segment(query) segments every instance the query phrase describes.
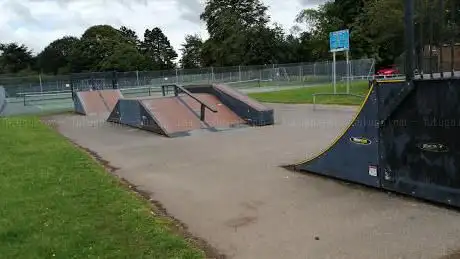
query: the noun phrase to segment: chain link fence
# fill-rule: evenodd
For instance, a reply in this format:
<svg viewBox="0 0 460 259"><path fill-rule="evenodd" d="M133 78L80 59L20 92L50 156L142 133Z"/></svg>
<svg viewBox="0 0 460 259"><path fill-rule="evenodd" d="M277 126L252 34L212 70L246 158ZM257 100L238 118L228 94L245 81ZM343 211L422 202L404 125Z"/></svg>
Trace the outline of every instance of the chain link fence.
<svg viewBox="0 0 460 259"><path fill-rule="evenodd" d="M292 86L332 83L332 61L325 62L285 64L275 64L252 66L214 67L191 69L178 69L162 71L102 72L94 72L64 75L42 75L22 77L0 77L0 85L5 88L8 98L20 97L25 94L42 93L57 93L70 91L72 87L76 91L82 91L92 89L109 89L113 88L126 89L144 87L159 87L165 84L180 84L184 85L191 84L230 83L235 87ZM368 80L374 73L374 60L370 59L350 60L351 80ZM347 73L346 61L338 61L336 65L337 81L346 81Z"/></svg>

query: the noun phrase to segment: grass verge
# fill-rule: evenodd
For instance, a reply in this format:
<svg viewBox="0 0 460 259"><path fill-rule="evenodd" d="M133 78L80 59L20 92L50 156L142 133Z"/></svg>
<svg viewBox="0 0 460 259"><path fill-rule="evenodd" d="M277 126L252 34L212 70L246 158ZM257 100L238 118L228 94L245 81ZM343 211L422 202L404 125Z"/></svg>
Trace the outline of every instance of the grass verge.
<svg viewBox="0 0 460 259"><path fill-rule="evenodd" d="M152 209L148 201L139 198L136 194L121 187L119 180L106 172L104 168L85 152L78 149L35 117L0 118L0 258L180 258L204 258L204 253L191 245L182 237L173 233L173 226L170 220L152 215Z"/></svg>
<svg viewBox="0 0 460 259"><path fill-rule="evenodd" d="M256 93L250 93L249 96L261 102L276 103L288 103L292 104L313 103L313 94L318 93L333 93L333 87L330 83L325 85L322 85L295 89ZM316 103L321 104L355 105L359 105L363 100L363 98L352 96L316 96ZM358 82L353 82L350 86L350 93L365 96L368 91L368 81L360 81ZM339 84L337 87L337 93L346 93L346 84Z"/></svg>

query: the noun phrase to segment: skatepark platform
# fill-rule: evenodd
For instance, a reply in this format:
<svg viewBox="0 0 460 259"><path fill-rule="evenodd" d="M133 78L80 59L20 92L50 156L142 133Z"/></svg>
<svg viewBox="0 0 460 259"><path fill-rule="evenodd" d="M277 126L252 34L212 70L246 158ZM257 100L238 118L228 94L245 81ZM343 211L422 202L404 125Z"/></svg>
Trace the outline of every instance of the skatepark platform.
<svg viewBox="0 0 460 259"><path fill-rule="evenodd" d="M240 127L255 125L259 126L270 125L274 123L273 110L249 98L245 95L225 85L202 85L188 86L184 87L175 85L166 85L162 87L163 97L135 98L125 98L119 99L110 115L109 114L108 122L118 123L154 132L169 137L189 136L194 132L202 130L211 131L220 131ZM166 96L172 91L173 96Z"/></svg>
<svg viewBox="0 0 460 259"><path fill-rule="evenodd" d="M103 90L85 91L77 92L75 93L74 104L75 112L85 115L95 114L110 113L113 109L117 103L118 99L122 98L123 96L119 90L113 90Z"/></svg>
<svg viewBox="0 0 460 259"><path fill-rule="evenodd" d="M409 82L402 81L374 82L358 113L344 132L327 148L316 156L291 166L294 170L310 172L409 195L427 200L460 207L460 138L458 134L460 125L460 109L458 105L460 98L460 79L447 79L417 80Z"/></svg>

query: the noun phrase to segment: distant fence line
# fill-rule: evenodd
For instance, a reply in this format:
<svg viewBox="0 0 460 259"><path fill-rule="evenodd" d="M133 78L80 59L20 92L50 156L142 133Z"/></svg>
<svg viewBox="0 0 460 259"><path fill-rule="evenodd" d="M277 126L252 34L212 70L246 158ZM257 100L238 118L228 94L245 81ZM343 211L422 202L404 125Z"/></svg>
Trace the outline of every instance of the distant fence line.
<svg viewBox="0 0 460 259"><path fill-rule="evenodd" d="M16 97L22 93L31 92L69 91L71 86L78 90L114 88L122 89L149 86L160 86L166 84L193 84L222 83L257 80L276 82L280 85L324 83L332 81L332 61L323 62L282 64L276 64L249 66L217 67L213 67L190 69L177 69L161 71L101 72L93 72L63 75L42 75L22 77L0 77L0 86L5 87L8 97ZM374 75L375 63L373 59L350 60L350 77L362 78ZM346 61L338 61L336 65L337 80L347 77L347 68Z"/></svg>

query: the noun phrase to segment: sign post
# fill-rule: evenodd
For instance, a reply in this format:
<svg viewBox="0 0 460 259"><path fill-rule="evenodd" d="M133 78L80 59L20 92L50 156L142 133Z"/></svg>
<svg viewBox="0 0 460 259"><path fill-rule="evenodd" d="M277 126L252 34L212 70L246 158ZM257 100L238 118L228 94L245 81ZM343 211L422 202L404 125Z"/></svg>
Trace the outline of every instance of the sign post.
<svg viewBox="0 0 460 259"><path fill-rule="evenodd" d="M350 74L349 76L350 71L349 66L349 51L350 47L349 40L349 30L347 29L345 30L331 32L329 36L330 46L330 51L332 52L333 56L333 80L334 94L336 94L336 53L345 51L346 53L347 60L346 64L347 68L347 93L349 93L349 82Z"/></svg>

